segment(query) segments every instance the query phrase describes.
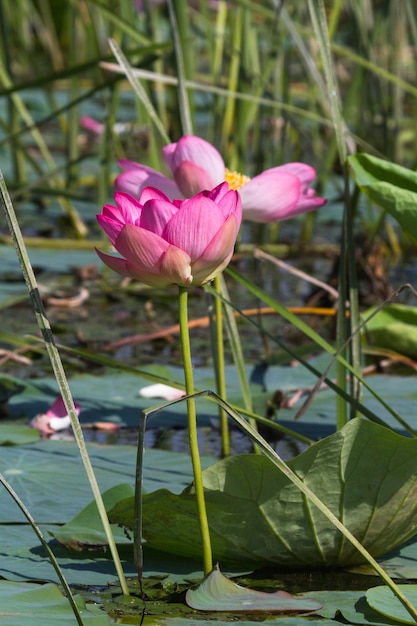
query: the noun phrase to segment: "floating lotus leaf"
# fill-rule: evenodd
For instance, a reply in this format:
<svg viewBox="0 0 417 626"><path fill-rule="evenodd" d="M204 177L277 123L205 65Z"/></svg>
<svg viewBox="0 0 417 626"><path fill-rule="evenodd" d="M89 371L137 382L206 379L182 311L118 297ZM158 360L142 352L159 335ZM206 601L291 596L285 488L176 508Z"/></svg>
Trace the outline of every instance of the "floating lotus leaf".
<svg viewBox="0 0 417 626"><path fill-rule="evenodd" d="M52 584L41 585L33 583L19 583L0 580L0 622L5 626L46 626L66 625L71 626L76 624L76 619L68 600L62 594L58 587ZM111 623L109 617L101 611L99 606L91 603L86 604L82 598L78 596L74 598L85 626L107 626Z"/></svg>
<svg viewBox="0 0 417 626"><path fill-rule="evenodd" d="M217 565L197 589L189 589L186 594L186 602L192 608L205 611L255 612L291 613L305 613L315 611L323 607L320 603L311 598L298 598L284 591L280 590L272 593L268 593L247 588L237 584L223 575Z"/></svg>
<svg viewBox="0 0 417 626"><path fill-rule="evenodd" d="M411 624L415 624L415 621L405 607L390 589L385 585L371 588L366 591L366 600L368 604L372 609L396 622ZM412 584L406 585L398 585L401 591L414 606L417 606L417 585Z"/></svg>
<svg viewBox="0 0 417 626"><path fill-rule="evenodd" d="M308 568L352 565L363 562L363 558L317 508L264 455L248 454L230 457L211 466L203 472L203 477L214 558L220 563L243 564L254 566L273 565ZM417 440L402 436L389 429L358 417L351 421L341 430L315 444L287 464L362 543L373 556L379 556L400 545L417 533ZM143 534L148 546L171 553L200 559L202 551L193 487L176 496L164 489L143 496ZM132 527L133 501L125 501L120 505L120 516L117 507L110 513L111 521Z"/></svg>
<svg viewBox="0 0 417 626"><path fill-rule="evenodd" d="M0 425L0 446L19 445L24 445L39 441L40 437L38 431L32 427L12 424L5 425Z"/></svg>

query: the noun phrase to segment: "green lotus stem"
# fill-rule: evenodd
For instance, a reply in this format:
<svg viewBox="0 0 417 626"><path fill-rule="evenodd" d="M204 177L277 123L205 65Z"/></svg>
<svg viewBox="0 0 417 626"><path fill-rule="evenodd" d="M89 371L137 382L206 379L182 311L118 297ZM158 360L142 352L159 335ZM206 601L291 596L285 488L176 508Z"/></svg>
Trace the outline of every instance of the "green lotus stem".
<svg viewBox="0 0 417 626"><path fill-rule="evenodd" d="M215 298L214 302L215 314L215 340L216 348L215 352L216 360L216 369L215 367L217 394L226 401L226 387L224 361L224 344L223 321L223 304L220 298ZM226 412L223 408L219 406L219 414L221 433L222 456L227 457L230 453L230 442L228 422L228 417ZM221 275L217 275L214 280L214 288L217 293L221 293L222 288Z"/></svg>
<svg viewBox="0 0 417 626"><path fill-rule="evenodd" d="M194 397L187 399L188 429L190 450L193 470L194 484L200 528L203 550L204 572L206 576L213 569L212 552L209 529L202 477L201 463L198 445L197 429L196 406ZM188 396L194 393L194 385L192 365L189 333L188 324L188 291L187 287L179 286L179 313L180 335L186 392Z"/></svg>

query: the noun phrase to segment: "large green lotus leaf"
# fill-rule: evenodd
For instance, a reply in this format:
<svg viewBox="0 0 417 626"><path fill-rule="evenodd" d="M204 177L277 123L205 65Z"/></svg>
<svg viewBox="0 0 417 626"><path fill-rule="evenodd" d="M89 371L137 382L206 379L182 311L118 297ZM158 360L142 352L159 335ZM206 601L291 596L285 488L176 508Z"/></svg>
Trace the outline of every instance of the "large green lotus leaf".
<svg viewBox="0 0 417 626"><path fill-rule="evenodd" d="M91 502L91 491L76 443L61 441L42 441L34 445L6 447L1 448L0 463L0 471L17 493L38 523L66 523L84 507ZM190 457L186 454L151 449L146 452L144 464L145 474L144 487L149 491L164 487L176 492L180 491L191 482L192 472ZM136 457L136 446L102 446L90 443L88 447L90 457L100 488L104 491L121 483L134 484ZM0 489L0 523L13 523L26 521L20 510L11 497L4 489ZM203 467L209 465L211 458L202 458Z"/></svg>
<svg viewBox="0 0 417 626"><path fill-rule="evenodd" d="M230 457L213 465L204 471L204 485L215 560L221 563L242 563L260 566L271 564L283 566L313 567L353 565L363 562L363 558L315 506L264 456L253 454ZM417 532L417 441L360 418L351 421L341 430L315 444L288 463L291 468L364 545L375 557L383 554L406 541ZM198 558L202 551L193 489L189 488L177 497L164 489L143 496L143 533L148 545L157 549ZM119 519L117 507L110 514L111 522L132 525L132 502L123 500Z"/></svg>
<svg viewBox="0 0 417 626"><path fill-rule="evenodd" d="M414 359L417 358L417 308L400 304L392 304L385 307L379 311L370 319L362 333L365 343L369 340L371 344L377 347L391 350ZM364 320L375 311L377 307L373 307L363 313Z"/></svg>
<svg viewBox="0 0 417 626"><path fill-rule="evenodd" d="M3 626L25 626L29 623L33 626L56 626L57 624L72 625L76 623L75 615L68 601L62 594L58 587L52 584L42 585L31 583L19 583L1 580L0 585L0 621ZM75 599L85 626L108 626L111 622L108 616L101 611L96 605L87 605L81 597Z"/></svg>
<svg viewBox="0 0 417 626"><path fill-rule="evenodd" d="M107 541L100 518L96 503L93 501L72 519L70 523L64 525L56 532L51 533L57 540L68 548L80 551L84 549L98 549L107 545ZM122 497L131 496L134 490L132 486L128 484L120 484L108 490L102 495L104 506L108 509L112 507ZM121 528L113 526L112 531L114 539L118 543L129 543L132 541Z"/></svg>
<svg viewBox="0 0 417 626"><path fill-rule="evenodd" d="M29 524L10 524L0 526L0 576L10 581L42 581L60 583L56 572L46 555L45 551ZM80 552L68 549L59 543L55 539L49 538L48 544L55 556L69 584L88 585L106 585L117 580L117 574L110 551L101 549L94 551L87 550ZM118 549L124 571L126 576L133 576L137 573L133 562L132 551L132 546L119 544ZM59 532L59 526L47 525L39 525L40 530L47 540L49 532Z"/></svg>
<svg viewBox="0 0 417 626"><path fill-rule="evenodd" d="M29 426L15 425L0 425L0 446L19 445L23 445L39 441L40 438L39 431Z"/></svg>
<svg viewBox="0 0 417 626"><path fill-rule="evenodd" d="M66 249L64 254L61 248L54 249L38 248L32 248L30 252L30 257L33 268L56 272L64 272L68 273L77 267L93 264L97 262L97 256L93 248L84 250L78 249ZM15 250L13 246L3 245L0 248L0 265L2 274L15 272L17 276L21 276L21 271L18 258Z"/></svg>
<svg viewBox="0 0 417 626"><path fill-rule="evenodd" d="M387 211L390 215L396 219L402 228L410 233L415 239L417 235L417 173L390 162L365 153L350 156L348 160L359 188L373 202Z"/></svg>
<svg viewBox="0 0 417 626"><path fill-rule="evenodd" d="M33 581L60 582L55 570L48 559L33 530L27 523L18 525L3 525L0 530L0 577L15 581ZM54 539L50 539L49 545L65 575L67 582L72 585L105 586L111 583L117 583L118 577L110 551L101 549L96 551L86 550L81 552L68 549ZM160 552L145 548L144 576L162 578L181 584L192 581L199 582L203 576L201 559L197 561ZM132 544L118 544L118 550L124 572L127 577L137 576L137 571L134 564ZM60 531L59 526L40 525L44 537L48 538L48 532L56 533ZM228 569L226 574L235 576L242 573L241 567L238 571Z"/></svg>

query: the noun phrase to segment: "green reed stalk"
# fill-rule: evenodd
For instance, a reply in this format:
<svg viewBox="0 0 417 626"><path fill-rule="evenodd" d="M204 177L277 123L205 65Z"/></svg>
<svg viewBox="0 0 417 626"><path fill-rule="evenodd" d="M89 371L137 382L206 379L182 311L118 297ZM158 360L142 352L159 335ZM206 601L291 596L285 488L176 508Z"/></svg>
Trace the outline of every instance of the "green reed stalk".
<svg viewBox="0 0 417 626"><path fill-rule="evenodd" d="M106 117L106 121L103 135L100 142L99 149L99 153L100 169L98 179L98 205L103 206L107 201L110 194L110 186L112 167L115 151L115 135L113 131L114 124L116 123L116 115L119 104L120 84L115 84L111 92L107 105L108 109Z"/></svg>
<svg viewBox="0 0 417 626"><path fill-rule="evenodd" d="M4 3L0 3L0 57L3 61L7 74L12 78L12 66L11 53L9 44L11 32L6 25L6 12ZM13 165L13 178L23 185L27 179L26 170L25 149L21 146L20 142L16 142L16 144L11 152L11 156ZM11 98L10 94L7 98L7 124L12 134L17 133L21 130L20 118Z"/></svg>
<svg viewBox="0 0 417 626"><path fill-rule="evenodd" d="M193 470L195 494L203 549L203 559L204 571L206 575L211 571L213 567L212 552L204 492L200 456L198 444L197 425L196 406L194 398L187 398L188 427L188 431L190 450ZM188 288L179 286L179 314L180 334L183 362L185 385L187 395L194 394L193 368L192 364L188 320Z"/></svg>
<svg viewBox="0 0 417 626"><path fill-rule="evenodd" d="M162 40L161 34L160 21L161 17L158 11L156 11L150 0L144 0L145 27L146 33L151 41L157 43ZM156 82L154 85L156 106L158 111L158 114L165 128L169 128L169 114L167 98L167 91L161 82ZM153 65L156 72L162 73L164 65L163 57L161 57L156 59Z"/></svg>
<svg viewBox="0 0 417 626"><path fill-rule="evenodd" d="M322 60L329 102L329 108L338 148L339 157L344 173L344 210L340 262L338 315L337 320L337 343L339 347L346 344L347 340L351 336L349 359L354 371L360 372L360 338L359 333L355 332L359 324L359 310L354 248L354 240L353 217L350 205L349 180L346 168L347 153L346 138L347 129L343 119L340 98L332 60L330 42L327 24L327 16L323 0L314 1L308 0L309 8L314 30L316 35ZM346 389L348 379L350 387L350 392L356 400L360 397L360 387L358 379L350 374L342 364L338 361L337 370L337 381L340 388ZM336 399L337 411L337 427L341 429L348 419L348 407L340 396ZM350 419L355 415L351 410ZM349 299L349 310L346 306Z"/></svg>
<svg viewBox="0 0 417 626"><path fill-rule="evenodd" d="M254 429L257 430L257 420L250 414L253 414L253 406L251 390L246 371L246 365L239 333L236 320L234 316L231 307L224 301L231 300L223 274L220 278L220 288L215 288L218 295L216 300L223 303L222 309L224 314L226 330L239 380L244 407L248 414L249 421ZM260 452L255 445L255 452Z"/></svg>
<svg viewBox="0 0 417 626"><path fill-rule="evenodd" d="M168 6L171 25L174 41L176 64L176 74L178 78L178 87L179 109L181 118L182 134L192 134L192 120L194 116L194 111L193 100L190 98L185 86L185 80L189 77L193 75L193 58L195 53L194 46L191 45L191 37L189 32L188 17L188 4L182 0L168 0Z"/></svg>
<svg viewBox="0 0 417 626"><path fill-rule="evenodd" d="M223 321L223 306L222 301L218 298L214 298L215 315L214 332L215 350L215 364L216 386L218 394L226 400L227 396L226 391L226 385L224 361L224 344ZM230 442L228 422L228 417L226 412L219 406L219 413L221 434L222 456L228 456L230 453ZM214 289L217 293L221 293L222 287L222 274L216 276L213 282Z"/></svg>
<svg viewBox="0 0 417 626"><path fill-rule="evenodd" d="M109 38L109 44L115 57L130 83L134 92L139 99L141 101L156 129L165 143L170 143L170 138L153 105L144 88L135 74L133 69L115 40Z"/></svg>
<svg viewBox="0 0 417 626"><path fill-rule="evenodd" d="M228 80L228 90L231 92L237 91L239 76L239 71L241 60L242 37L243 21L243 9L237 6L233 12L234 23L233 21L233 29L231 45L231 56ZM233 144L229 145L231 139L235 128L235 119L236 101L234 97L229 96L226 101L222 129L222 135L223 149L227 157L228 162L231 169L236 169L237 165L234 161L235 157Z"/></svg>
<svg viewBox="0 0 417 626"><path fill-rule="evenodd" d="M66 188L70 190L77 187L79 169L77 161L79 157L79 116L77 106L72 106L69 110L68 116L67 135L67 171ZM75 7L70 6L68 9L68 39L70 43L69 48L69 61L72 66L77 66L79 52L78 33L78 16ZM76 100L80 93L79 76L74 75L70 77L69 86L69 97L71 101Z"/></svg>
<svg viewBox="0 0 417 626"><path fill-rule="evenodd" d="M123 594L130 595L122 567L101 494L88 453L83 434L61 359L55 342L50 324L45 312L35 276L28 256L26 247L8 191L1 170L0 173L0 189L3 207L23 274L29 293L34 311L61 395L70 418L73 431L100 516L120 583Z"/></svg>
<svg viewBox="0 0 417 626"><path fill-rule="evenodd" d="M14 106L22 121L29 126L31 126L31 133L41 155L48 168L50 174L55 168L54 160L45 142L39 129L34 123L28 109L18 94L14 92L11 92L10 98ZM87 229L78 212L65 197L60 197L59 201L64 211L68 216L75 231L78 237L82 237L86 235ZM13 89L13 84L0 57L0 81L6 89ZM56 190L65 188L61 179L55 180L50 176L48 182L50 187Z"/></svg>

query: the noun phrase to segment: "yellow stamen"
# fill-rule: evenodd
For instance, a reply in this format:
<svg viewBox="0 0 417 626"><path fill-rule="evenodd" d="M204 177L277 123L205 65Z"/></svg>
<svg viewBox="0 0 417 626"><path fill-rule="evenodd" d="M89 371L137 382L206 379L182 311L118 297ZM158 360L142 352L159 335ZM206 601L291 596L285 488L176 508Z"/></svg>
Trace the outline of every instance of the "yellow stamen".
<svg viewBox="0 0 417 626"><path fill-rule="evenodd" d="M238 190L244 185L250 181L250 177L247 176L235 171L230 171L227 167L225 170L225 179L228 184L231 190Z"/></svg>

